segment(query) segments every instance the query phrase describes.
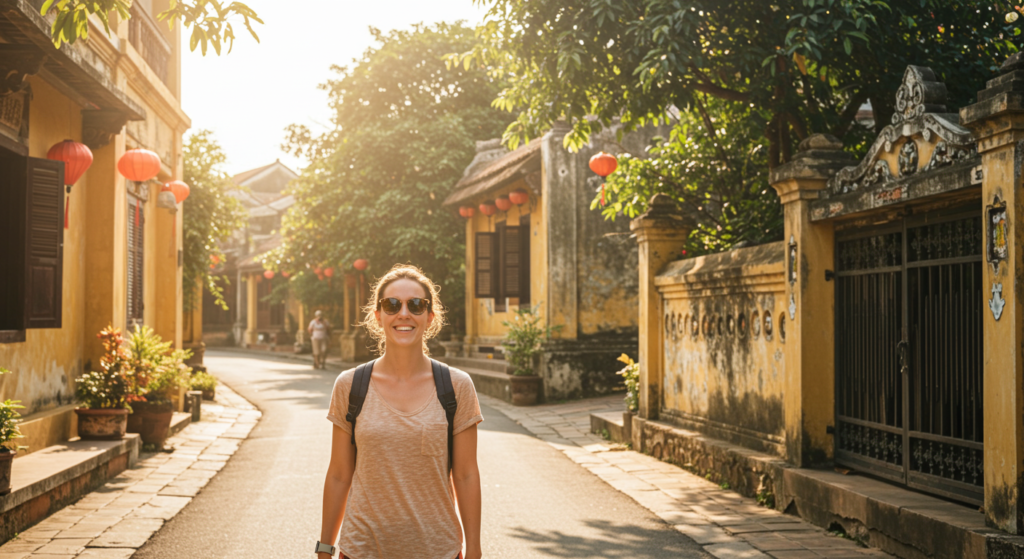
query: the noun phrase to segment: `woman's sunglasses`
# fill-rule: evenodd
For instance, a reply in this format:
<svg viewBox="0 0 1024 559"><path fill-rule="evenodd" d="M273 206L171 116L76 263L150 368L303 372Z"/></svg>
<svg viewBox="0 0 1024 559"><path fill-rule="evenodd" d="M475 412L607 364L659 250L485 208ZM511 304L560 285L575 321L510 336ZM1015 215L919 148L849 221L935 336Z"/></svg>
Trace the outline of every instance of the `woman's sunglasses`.
<svg viewBox="0 0 1024 559"><path fill-rule="evenodd" d="M400 312L404 303L407 304L409 312L414 315L421 315L430 309L431 300L423 298L412 298L406 301L393 297L388 298L382 298L379 302L379 308L388 315L394 315Z"/></svg>

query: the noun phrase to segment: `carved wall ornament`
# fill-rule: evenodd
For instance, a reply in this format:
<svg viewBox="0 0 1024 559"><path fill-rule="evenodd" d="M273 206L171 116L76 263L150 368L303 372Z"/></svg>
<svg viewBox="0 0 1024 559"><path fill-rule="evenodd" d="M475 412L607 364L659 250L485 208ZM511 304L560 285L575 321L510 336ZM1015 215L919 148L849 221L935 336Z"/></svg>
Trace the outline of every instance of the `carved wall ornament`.
<svg viewBox="0 0 1024 559"><path fill-rule="evenodd" d="M904 143L899 153L898 157L899 177L908 176L916 172L918 167L918 150L916 142L912 139Z"/></svg>
<svg viewBox="0 0 1024 559"><path fill-rule="evenodd" d="M797 281L798 272L797 274L797 244L793 235L791 235L788 246L787 255L788 255L787 260L788 276L790 284L795 284Z"/></svg>
<svg viewBox="0 0 1024 559"><path fill-rule="evenodd" d="M939 113L946 112L947 89L944 83L938 81L933 71L928 67L909 65L905 71L902 83L896 94L896 103L892 121L894 125L923 116L926 112Z"/></svg>
<svg viewBox="0 0 1024 559"><path fill-rule="evenodd" d="M1005 301L1001 295L1003 288L1002 283L997 283L993 285L991 290L992 296L988 303L991 311L995 320L998 321L1005 305Z"/></svg>
<svg viewBox="0 0 1024 559"><path fill-rule="evenodd" d="M993 266L994 272L998 273L1001 262L1007 259L1009 254L1009 249L1008 245L1009 239L1007 208L1006 201L1001 201L997 195L991 204L987 206L986 211L988 232L987 237L987 259Z"/></svg>
<svg viewBox="0 0 1024 559"><path fill-rule="evenodd" d="M794 294L790 293L790 299L788 309L791 320L795 320L796 305L795 298Z"/></svg>
<svg viewBox="0 0 1024 559"><path fill-rule="evenodd" d="M941 167L953 164L953 163L973 156L976 152L974 149L961 147L951 147L944 141L939 141L935 146L933 153L928 163L923 167L922 171L929 171Z"/></svg>

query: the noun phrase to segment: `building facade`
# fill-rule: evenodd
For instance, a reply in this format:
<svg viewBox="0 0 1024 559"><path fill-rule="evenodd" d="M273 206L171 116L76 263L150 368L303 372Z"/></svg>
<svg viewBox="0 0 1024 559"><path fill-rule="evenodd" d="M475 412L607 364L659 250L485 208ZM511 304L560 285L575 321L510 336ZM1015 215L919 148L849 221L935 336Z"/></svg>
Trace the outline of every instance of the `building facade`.
<svg viewBox="0 0 1024 559"><path fill-rule="evenodd" d="M179 348L182 336L181 287L181 211L156 206L161 184L182 177L181 137L190 124L180 105L180 32L155 23L155 14L166 8L167 0L134 1L130 21L114 20L110 37L96 21L90 23L89 39L55 48L49 36L52 17L40 16L37 2L6 0L0 3L0 68L6 77L0 86L0 168L2 207L0 257L6 269L0 283L0 364L12 373L0 376L0 399L20 399L25 407L22 428L29 453L75 436L74 378L99 365L101 347L95 335L109 324L122 329L145 323ZM67 138L89 145L95 158L90 169L72 188L64 188L64 164L46 160L49 148ZM145 184L128 181L117 172L117 163L127 149L146 148L158 154L161 164L159 175Z"/></svg>

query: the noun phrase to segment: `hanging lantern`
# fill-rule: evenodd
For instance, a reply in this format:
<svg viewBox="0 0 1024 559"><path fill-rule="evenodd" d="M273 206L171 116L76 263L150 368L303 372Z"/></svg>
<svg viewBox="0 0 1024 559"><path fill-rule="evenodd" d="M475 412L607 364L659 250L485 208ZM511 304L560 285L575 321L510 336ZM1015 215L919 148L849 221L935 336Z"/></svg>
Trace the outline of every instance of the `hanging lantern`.
<svg viewBox="0 0 1024 559"><path fill-rule="evenodd" d="M65 162L64 178L67 196L66 202L64 228L67 229L69 224L68 219L71 188L86 172L93 162L93 155L90 149L83 144L67 139L51 147L47 154L47 159Z"/></svg>
<svg viewBox="0 0 1024 559"><path fill-rule="evenodd" d="M210 258L211 262L215 265L220 263L220 257L216 254L212 254L211 253Z"/></svg>
<svg viewBox="0 0 1024 559"><path fill-rule="evenodd" d="M156 153L143 149L133 149L125 152L118 163L118 170L125 178L137 182L144 182L155 178L159 173L161 166L160 160Z"/></svg>
<svg viewBox="0 0 1024 559"><path fill-rule="evenodd" d="M291 274L290 272L286 271L282 271L281 274L285 279L290 278Z"/></svg>
<svg viewBox="0 0 1024 559"><path fill-rule="evenodd" d="M178 180L167 183L174 195L176 202L180 204L187 199L190 193L190 188L185 182Z"/></svg>
<svg viewBox="0 0 1024 559"><path fill-rule="evenodd" d="M615 156L602 151L592 157L589 162L590 169L603 179L614 172L617 168L618 163ZM601 191L601 205L605 206L605 186L602 182Z"/></svg>
<svg viewBox="0 0 1024 559"><path fill-rule="evenodd" d="M333 267L329 267L323 270L323 275L328 278L329 278L333 277L334 273Z"/></svg>
<svg viewBox="0 0 1024 559"><path fill-rule="evenodd" d="M518 205L526 204L529 200L529 194L526 190L522 189L517 189L509 194L509 198L513 204Z"/></svg>
<svg viewBox="0 0 1024 559"><path fill-rule="evenodd" d="M168 209L173 213L177 211L176 203L177 202L170 184L163 184L157 199L157 207Z"/></svg>
<svg viewBox="0 0 1024 559"><path fill-rule="evenodd" d="M504 212L509 210L514 204L513 204L508 196L502 196L495 199L495 204L498 209Z"/></svg>
<svg viewBox="0 0 1024 559"><path fill-rule="evenodd" d="M317 266L313 268L314 275L315 274L319 276L322 275L323 271L319 266Z"/></svg>
<svg viewBox="0 0 1024 559"><path fill-rule="evenodd" d="M264 270L263 275L266 279L271 280L275 277L275 275L274 271L270 270Z"/></svg>
<svg viewBox="0 0 1024 559"><path fill-rule="evenodd" d="M491 216L495 214L497 210L497 208L495 204L488 202L486 202L479 205L479 209L483 214L487 216Z"/></svg>
<svg viewBox="0 0 1024 559"><path fill-rule="evenodd" d="M368 260L360 258L354 261L353 266L357 271L363 271L367 269L368 265Z"/></svg>
<svg viewBox="0 0 1024 559"><path fill-rule="evenodd" d="M472 218L475 212L474 208L465 206L459 208L459 214L464 218Z"/></svg>

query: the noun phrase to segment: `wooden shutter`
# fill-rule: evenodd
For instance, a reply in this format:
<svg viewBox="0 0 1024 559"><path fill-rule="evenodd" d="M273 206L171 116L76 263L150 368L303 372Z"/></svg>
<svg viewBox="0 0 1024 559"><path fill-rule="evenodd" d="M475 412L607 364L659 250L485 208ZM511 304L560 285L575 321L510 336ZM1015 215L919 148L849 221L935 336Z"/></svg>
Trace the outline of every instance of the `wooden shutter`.
<svg viewBox="0 0 1024 559"><path fill-rule="evenodd" d="M518 226L506 226L503 232L501 257L502 293L503 297L519 297L521 281L520 271L521 253L521 246L520 230Z"/></svg>
<svg viewBox="0 0 1024 559"><path fill-rule="evenodd" d="M25 267L26 255L25 220L26 214L24 197L26 189L26 158L0 147L0 260L5 268L4 273L0 273L0 332L11 331L23 331L25 327L25 283L26 275ZM0 343L11 340L5 336L0 336Z"/></svg>
<svg viewBox="0 0 1024 559"><path fill-rule="evenodd" d="M27 328L60 328L62 320L63 227L64 195L64 162L33 158L28 158L26 201L27 208L26 301L25 308Z"/></svg>
<svg viewBox="0 0 1024 559"><path fill-rule="evenodd" d="M530 287L531 283L530 272L530 232L529 215L520 216L519 231L519 305L530 305Z"/></svg>
<svg viewBox="0 0 1024 559"><path fill-rule="evenodd" d="M485 232L477 232L475 238L475 298L491 298L497 296L497 254L495 233Z"/></svg>
<svg viewBox="0 0 1024 559"><path fill-rule="evenodd" d="M141 324L143 320L144 300L143 278L144 256L144 212L139 199L129 194L127 204L127 280L126 284L127 298L127 323L130 329L134 324Z"/></svg>

